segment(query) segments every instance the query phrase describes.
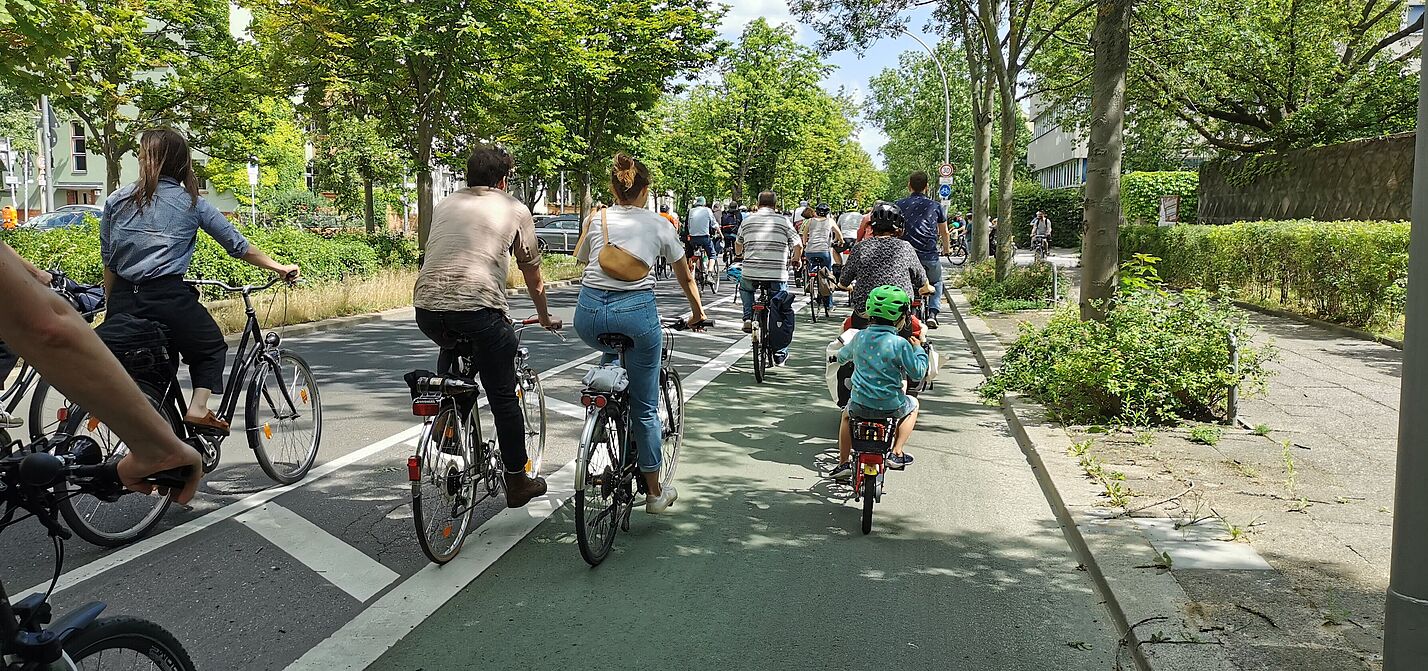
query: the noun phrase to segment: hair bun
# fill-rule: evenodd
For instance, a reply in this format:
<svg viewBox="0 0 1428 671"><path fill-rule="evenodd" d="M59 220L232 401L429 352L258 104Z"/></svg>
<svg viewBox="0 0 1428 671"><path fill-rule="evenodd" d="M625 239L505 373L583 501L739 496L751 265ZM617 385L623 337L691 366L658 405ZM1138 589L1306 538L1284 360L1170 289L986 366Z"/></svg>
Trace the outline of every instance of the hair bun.
<svg viewBox="0 0 1428 671"><path fill-rule="evenodd" d="M613 174L627 189L633 185L638 173L638 167L635 160L630 156L624 153L620 153L615 156L614 162Z"/></svg>

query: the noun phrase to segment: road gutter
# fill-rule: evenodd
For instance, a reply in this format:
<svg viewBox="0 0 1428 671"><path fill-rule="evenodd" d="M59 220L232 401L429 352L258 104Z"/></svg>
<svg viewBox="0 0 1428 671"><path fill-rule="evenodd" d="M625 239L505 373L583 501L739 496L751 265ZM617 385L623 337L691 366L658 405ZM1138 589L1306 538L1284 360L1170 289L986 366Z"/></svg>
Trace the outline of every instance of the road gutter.
<svg viewBox="0 0 1428 671"><path fill-rule="evenodd" d="M1078 500L1070 506L1042 455L1041 447L1048 447L1059 438L1034 417L1031 407L1016 394L1005 394L1000 405L1008 425L1023 452L1072 552L1086 571L1121 637L1120 645L1125 648L1138 671L1202 670L1235 670L1221 646L1205 640L1203 645L1161 645L1148 649L1146 643L1197 643L1202 634L1184 619L1190 599L1169 571L1145 568L1154 562L1155 552L1141 532L1128 520L1118 520L1094 507L1094 495L1088 495L1086 483L1069 476L1061 480L1068 494ZM1001 361L1002 345L982 320L972 315L960 291L949 287L944 295L985 378L993 374L993 361ZM1158 624L1139 633L1135 627L1152 623ZM1119 649L1115 669L1123 669ZM1040 446L1027 427L1035 427ZM1141 637L1146 631L1155 632L1149 640ZM1166 640L1161 631L1168 628L1172 635Z"/></svg>

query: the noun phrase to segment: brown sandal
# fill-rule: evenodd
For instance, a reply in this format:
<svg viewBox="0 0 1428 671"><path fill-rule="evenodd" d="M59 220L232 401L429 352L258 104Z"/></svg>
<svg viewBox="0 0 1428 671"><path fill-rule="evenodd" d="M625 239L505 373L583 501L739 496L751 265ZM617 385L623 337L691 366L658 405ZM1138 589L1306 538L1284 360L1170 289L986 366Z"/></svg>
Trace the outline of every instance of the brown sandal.
<svg viewBox="0 0 1428 671"><path fill-rule="evenodd" d="M200 432L209 434L227 436L230 432L230 423L223 420L210 410L206 413L206 416L201 419L196 420L185 417L183 423L196 429Z"/></svg>

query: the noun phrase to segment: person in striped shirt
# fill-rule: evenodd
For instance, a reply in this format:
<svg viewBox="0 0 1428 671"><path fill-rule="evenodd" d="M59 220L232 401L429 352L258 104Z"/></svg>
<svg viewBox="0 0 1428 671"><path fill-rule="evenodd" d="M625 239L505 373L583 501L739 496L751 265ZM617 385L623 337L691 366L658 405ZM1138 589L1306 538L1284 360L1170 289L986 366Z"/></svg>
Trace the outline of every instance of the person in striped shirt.
<svg viewBox="0 0 1428 671"><path fill-rule="evenodd" d="M802 252L801 239L789 219L776 211L777 200L774 192L764 191L757 198L758 210L741 224L735 242L736 254L743 258L740 294L743 309L744 333L752 332L754 293L761 286L766 286L771 294L785 290L788 279L788 262L790 258L798 258ZM787 356L786 352L775 353L775 363L780 365Z"/></svg>

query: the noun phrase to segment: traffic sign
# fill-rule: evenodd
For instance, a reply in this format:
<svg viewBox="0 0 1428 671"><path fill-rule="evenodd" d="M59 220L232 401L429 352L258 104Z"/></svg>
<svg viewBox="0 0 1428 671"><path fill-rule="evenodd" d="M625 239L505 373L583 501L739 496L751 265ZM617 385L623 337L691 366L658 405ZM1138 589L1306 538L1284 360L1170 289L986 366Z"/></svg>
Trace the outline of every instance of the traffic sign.
<svg viewBox="0 0 1428 671"><path fill-rule="evenodd" d="M953 166L949 163L943 163L939 169L939 177L945 178L949 178L953 176Z"/></svg>
<svg viewBox="0 0 1428 671"><path fill-rule="evenodd" d="M952 188L950 184L945 183L940 185L939 190L939 194L942 200L946 200L950 199L952 192Z"/></svg>

